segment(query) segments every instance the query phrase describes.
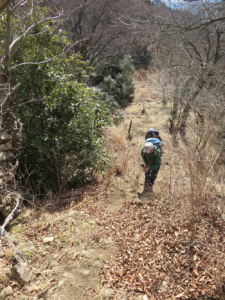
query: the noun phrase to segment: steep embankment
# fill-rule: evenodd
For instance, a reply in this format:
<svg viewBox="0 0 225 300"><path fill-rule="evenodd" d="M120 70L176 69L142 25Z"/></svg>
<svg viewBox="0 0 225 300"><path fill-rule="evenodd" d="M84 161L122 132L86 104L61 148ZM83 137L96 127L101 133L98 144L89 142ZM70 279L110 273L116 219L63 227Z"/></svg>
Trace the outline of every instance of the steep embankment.
<svg viewBox="0 0 225 300"><path fill-rule="evenodd" d="M68 300L113 299L153 299L208 299L221 299L222 273L224 266L224 236L222 220L218 218L211 222L210 213L196 217L195 234L186 219L186 206L178 199L173 199L169 193L167 176L171 154L167 145L168 133L165 125L168 117L169 109L162 106L156 79L152 75L147 78L137 78L135 100L127 107L124 124L126 133L132 118L132 139L129 143L124 137L123 129L112 129L108 147L117 157L113 168L100 183L69 193L55 205L43 207L42 211L29 210L15 222L10 234L15 247L11 249L5 239L0 260L1 268L1 288L11 287L11 293L7 299L64 299ZM154 187L155 195L150 201L140 201L136 195L143 190L144 175L140 167L141 160L140 151L145 141L144 136L147 129L153 126L160 131L164 144L165 153L157 181ZM6 274L18 253L25 260L32 274L32 281L20 287L15 280L9 280Z"/></svg>

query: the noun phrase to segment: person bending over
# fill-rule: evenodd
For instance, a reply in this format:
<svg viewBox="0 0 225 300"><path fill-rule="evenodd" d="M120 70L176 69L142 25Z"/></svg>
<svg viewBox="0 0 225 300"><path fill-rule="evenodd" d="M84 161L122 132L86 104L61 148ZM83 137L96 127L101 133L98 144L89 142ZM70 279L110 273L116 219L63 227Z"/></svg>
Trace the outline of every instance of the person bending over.
<svg viewBox="0 0 225 300"><path fill-rule="evenodd" d="M149 142L147 142L141 151L141 155L144 161L146 169L144 170L145 174L145 181L144 190L147 191L151 191L154 183L157 177L159 169L161 164L161 160L160 149L159 149L151 143Z"/></svg>

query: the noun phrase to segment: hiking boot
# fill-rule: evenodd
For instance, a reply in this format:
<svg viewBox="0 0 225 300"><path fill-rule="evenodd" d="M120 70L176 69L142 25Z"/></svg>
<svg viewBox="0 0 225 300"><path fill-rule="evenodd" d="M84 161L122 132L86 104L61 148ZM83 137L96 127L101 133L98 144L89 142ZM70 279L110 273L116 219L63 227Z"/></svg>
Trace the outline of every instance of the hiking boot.
<svg viewBox="0 0 225 300"><path fill-rule="evenodd" d="M151 188L145 188L143 192L142 193L138 193L138 198L143 201L143 200L147 201L151 199L149 198L152 198L153 192Z"/></svg>
<svg viewBox="0 0 225 300"><path fill-rule="evenodd" d="M138 192L138 199L143 200L144 200L144 196L146 196L146 193L144 191L141 193Z"/></svg>
<svg viewBox="0 0 225 300"><path fill-rule="evenodd" d="M153 191L152 190L152 186L148 185L145 184L144 187L144 191L149 192Z"/></svg>

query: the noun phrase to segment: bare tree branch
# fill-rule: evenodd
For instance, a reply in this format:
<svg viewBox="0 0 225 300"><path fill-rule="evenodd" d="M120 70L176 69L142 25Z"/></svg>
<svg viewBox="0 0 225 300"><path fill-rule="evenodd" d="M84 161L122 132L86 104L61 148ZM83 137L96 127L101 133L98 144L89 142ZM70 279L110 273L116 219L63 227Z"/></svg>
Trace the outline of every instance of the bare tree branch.
<svg viewBox="0 0 225 300"><path fill-rule="evenodd" d="M19 205L20 201L19 202L20 197L19 199L19 194L15 193L14 194L16 200L16 204L13 210L12 211L5 220L1 228L0 235L0 244L1 246L2 238L4 235L5 228L10 221L12 219L13 219L14 214Z"/></svg>

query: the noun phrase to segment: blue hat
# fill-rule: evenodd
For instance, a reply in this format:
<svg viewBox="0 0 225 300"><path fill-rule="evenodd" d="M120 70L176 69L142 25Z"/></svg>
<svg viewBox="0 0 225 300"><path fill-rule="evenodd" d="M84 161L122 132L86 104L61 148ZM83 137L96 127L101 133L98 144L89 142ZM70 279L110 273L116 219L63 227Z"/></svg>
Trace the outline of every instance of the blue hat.
<svg viewBox="0 0 225 300"><path fill-rule="evenodd" d="M157 136L159 136L159 131L154 131L154 133L153 134Z"/></svg>

